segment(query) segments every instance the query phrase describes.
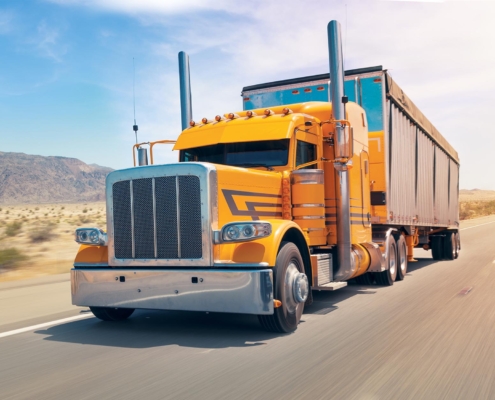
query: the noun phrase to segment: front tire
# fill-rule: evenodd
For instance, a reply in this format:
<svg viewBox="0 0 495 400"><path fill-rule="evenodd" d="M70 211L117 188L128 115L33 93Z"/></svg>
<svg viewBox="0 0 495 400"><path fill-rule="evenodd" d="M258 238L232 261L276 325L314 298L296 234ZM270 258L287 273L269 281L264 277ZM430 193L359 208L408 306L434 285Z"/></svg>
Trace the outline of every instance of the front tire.
<svg viewBox="0 0 495 400"><path fill-rule="evenodd" d="M293 289L294 285L294 279L301 274L304 274L304 267L301 255L296 245L290 242L283 242L277 256L275 267L273 271L274 287L273 291L274 299L280 300L283 304L279 307L274 309L273 315L258 315L259 320L264 329L268 331L282 333L289 333L295 331L299 323L304 308L304 304L310 289L309 284L306 289L306 298L302 299L297 299Z"/></svg>
<svg viewBox="0 0 495 400"><path fill-rule="evenodd" d="M119 321L127 319L134 311L134 309L122 308L97 307L89 307L93 314L99 319L105 321Z"/></svg>

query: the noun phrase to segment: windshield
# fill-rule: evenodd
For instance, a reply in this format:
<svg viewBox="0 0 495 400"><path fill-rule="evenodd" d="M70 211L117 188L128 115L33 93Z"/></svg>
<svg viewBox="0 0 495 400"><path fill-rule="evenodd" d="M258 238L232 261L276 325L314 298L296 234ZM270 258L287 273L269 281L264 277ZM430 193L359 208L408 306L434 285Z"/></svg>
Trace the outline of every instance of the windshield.
<svg viewBox="0 0 495 400"><path fill-rule="evenodd" d="M287 165L288 161L289 139L282 140L230 143L213 145L181 150L180 155L180 161L190 161L207 162L235 166L254 167L259 166L270 167Z"/></svg>

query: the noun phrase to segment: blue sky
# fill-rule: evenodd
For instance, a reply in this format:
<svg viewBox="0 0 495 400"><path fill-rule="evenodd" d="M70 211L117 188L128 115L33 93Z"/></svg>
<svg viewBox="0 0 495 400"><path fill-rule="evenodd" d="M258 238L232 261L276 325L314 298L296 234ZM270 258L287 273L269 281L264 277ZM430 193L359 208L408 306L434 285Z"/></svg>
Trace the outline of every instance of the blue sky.
<svg viewBox="0 0 495 400"><path fill-rule="evenodd" d="M461 155L461 188L495 189L495 135L492 128L495 100L494 55L495 31L493 24L495 1L302 1L150 0L85 0L19 1L3 0L0 4L0 151L71 157L115 168L132 166L133 122L133 56L136 70L136 112L140 141L176 138L180 131L179 91L177 53L184 49L190 56L194 119L242 109L240 91L245 85L328 72L326 25L333 18L342 23L346 69L383 64L397 82ZM164 148L159 161L175 161L176 156Z"/></svg>

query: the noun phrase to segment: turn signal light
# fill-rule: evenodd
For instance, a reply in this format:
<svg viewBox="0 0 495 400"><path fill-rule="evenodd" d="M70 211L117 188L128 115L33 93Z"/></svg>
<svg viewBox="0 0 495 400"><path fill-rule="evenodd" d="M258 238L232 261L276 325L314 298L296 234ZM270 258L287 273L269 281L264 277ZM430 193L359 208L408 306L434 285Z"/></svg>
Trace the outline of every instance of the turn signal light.
<svg viewBox="0 0 495 400"><path fill-rule="evenodd" d="M278 308L282 306L282 302L280 300L274 299L273 302L274 308Z"/></svg>

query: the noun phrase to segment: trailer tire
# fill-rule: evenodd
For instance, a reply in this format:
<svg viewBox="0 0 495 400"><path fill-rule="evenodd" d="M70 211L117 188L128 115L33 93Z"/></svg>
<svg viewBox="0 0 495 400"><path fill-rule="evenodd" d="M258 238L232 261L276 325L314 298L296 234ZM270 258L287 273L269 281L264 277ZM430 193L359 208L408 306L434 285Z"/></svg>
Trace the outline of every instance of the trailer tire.
<svg viewBox="0 0 495 400"><path fill-rule="evenodd" d="M299 250L295 244L290 242L282 242L281 247L277 256L276 264L273 270L273 277L274 281L273 290L274 299L280 300L283 304L279 307L274 309L273 315L258 315L258 319L265 330L273 332L284 333L289 333L295 331L299 323L304 307L305 301L299 302L294 298L293 289L293 275L304 274L304 264ZM308 284L307 291L311 290Z"/></svg>
<svg viewBox="0 0 495 400"><path fill-rule="evenodd" d="M444 246L444 259L447 260L454 260L456 257L457 245L455 239L455 232L449 231L447 231L445 236L443 244Z"/></svg>
<svg viewBox="0 0 495 400"><path fill-rule="evenodd" d="M396 280L397 274L397 248L395 240L393 236L390 236L387 245L388 246L386 264L387 268L385 271L375 274L376 278L376 282L378 285L389 286L393 285L394 281Z"/></svg>
<svg viewBox="0 0 495 400"><path fill-rule="evenodd" d="M408 263L406 239L405 241L404 235L400 235L400 236L397 242L397 276L396 280L401 281L405 278L407 271Z"/></svg>
<svg viewBox="0 0 495 400"><path fill-rule="evenodd" d="M443 252L444 248L443 243L443 237L441 236L430 236L430 245L432 253L432 256L433 260L443 260Z"/></svg>
<svg viewBox="0 0 495 400"><path fill-rule="evenodd" d="M459 256L461 248L460 235L458 231L455 234L456 249L456 253L455 258L457 259Z"/></svg>
<svg viewBox="0 0 495 400"><path fill-rule="evenodd" d="M89 307L93 314L99 319L105 321L119 321L127 319L134 311L134 309L124 308L120 308L98 307Z"/></svg>

